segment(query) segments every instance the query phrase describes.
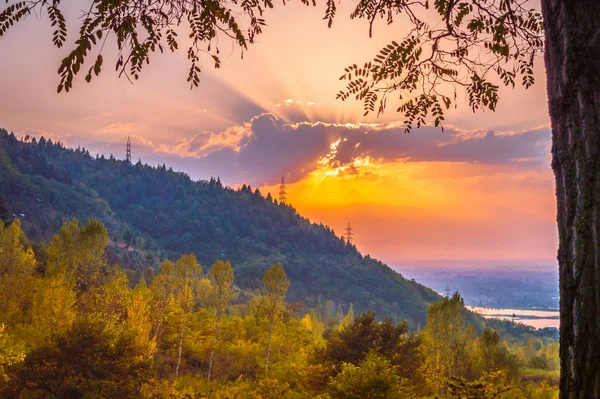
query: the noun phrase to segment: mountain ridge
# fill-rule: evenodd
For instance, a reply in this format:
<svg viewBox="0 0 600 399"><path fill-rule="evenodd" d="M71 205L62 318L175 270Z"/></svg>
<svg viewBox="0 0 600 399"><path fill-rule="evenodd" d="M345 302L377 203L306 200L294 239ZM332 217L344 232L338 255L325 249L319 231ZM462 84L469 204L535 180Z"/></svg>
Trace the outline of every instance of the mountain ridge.
<svg viewBox="0 0 600 399"><path fill-rule="evenodd" d="M209 265L217 259L229 259L234 266L237 284L242 288L252 290L259 287L264 270L277 261L284 265L292 283L289 294L289 301L302 301L306 306L315 307L330 299L342 310L352 304L359 313L372 308L380 317L390 316L397 320L406 319L412 327L424 325L428 304L441 298L427 287L406 279L383 263L359 252L354 246L347 245L327 226L312 222L298 213L293 207L277 202L246 185L237 190L222 186L219 179L193 181L187 174L173 171L165 165L154 167L137 162L133 164L111 157L92 157L85 148L70 149L46 139L20 140L4 129L0 129L0 194L6 197L11 213L21 217L25 232L35 241L41 242L57 231L64 221L75 217L80 219L99 218L107 226L113 245L112 250L119 263L141 274L146 266L155 266L160 259L173 258L184 253L195 253L202 264ZM113 244L125 242L128 251Z"/></svg>

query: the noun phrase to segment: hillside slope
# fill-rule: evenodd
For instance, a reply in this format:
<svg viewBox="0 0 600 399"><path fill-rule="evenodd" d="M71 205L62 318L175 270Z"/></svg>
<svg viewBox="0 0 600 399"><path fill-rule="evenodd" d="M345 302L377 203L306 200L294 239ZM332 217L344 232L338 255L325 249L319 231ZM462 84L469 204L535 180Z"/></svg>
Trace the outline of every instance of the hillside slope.
<svg viewBox="0 0 600 399"><path fill-rule="evenodd" d="M94 158L84 149L72 150L46 140L23 142L4 130L0 130L0 193L8 200L10 211L19 216L28 235L39 242L58 230L63 221L75 217L80 219L99 218L107 225L113 243L126 242L132 247L127 251L139 255L125 262L139 268L150 266L160 258L173 258L183 253L195 253L203 265L208 266L220 258L230 259L235 268L236 282L241 288L252 289L259 287L264 270L276 261L283 264L292 282L289 293L288 301L302 301L309 307L329 299L346 310L351 302L359 313L373 308L380 317L391 316L397 319L407 319L411 325L424 324L428 304L439 298L433 291L413 281L408 281L381 262L359 253L355 247L348 246L326 226L312 223L289 206L278 203L247 186L237 191L222 186L219 180L193 182L186 174L174 172L165 166L153 167L139 163L131 164L111 158Z"/></svg>

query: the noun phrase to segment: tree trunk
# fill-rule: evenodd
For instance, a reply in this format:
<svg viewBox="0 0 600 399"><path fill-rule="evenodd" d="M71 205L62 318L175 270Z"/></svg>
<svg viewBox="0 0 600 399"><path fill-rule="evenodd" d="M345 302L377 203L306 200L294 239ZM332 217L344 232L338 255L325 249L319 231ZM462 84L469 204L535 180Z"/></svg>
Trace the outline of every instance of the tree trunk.
<svg viewBox="0 0 600 399"><path fill-rule="evenodd" d="M211 379L212 367L214 355L218 340L219 322L219 316L217 316L216 320L213 344L209 360L209 365L207 379L210 382Z"/></svg>
<svg viewBox="0 0 600 399"><path fill-rule="evenodd" d="M163 320L160 320L157 326L155 335L157 344L160 336Z"/></svg>
<svg viewBox="0 0 600 399"><path fill-rule="evenodd" d="M183 342L184 337L185 321L185 312L182 316L180 332L180 338L178 354L178 358L176 367L175 376L177 377L179 373L180 366L182 354Z"/></svg>
<svg viewBox="0 0 600 399"><path fill-rule="evenodd" d="M274 326L274 318L270 323L269 338L266 356L265 369L265 375L268 375L268 370L270 357L272 344L272 338Z"/></svg>
<svg viewBox="0 0 600 399"><path fill-rule="evenodd" d="M542 0L546 40L545 57L550 116L552 125L552 165L555 175L558 212L557 217L559 236L558 258L560 281L560 352L561 364L560 397L566 399L600 398L600 170L600 23L600 2L596 0Z"/></svg>

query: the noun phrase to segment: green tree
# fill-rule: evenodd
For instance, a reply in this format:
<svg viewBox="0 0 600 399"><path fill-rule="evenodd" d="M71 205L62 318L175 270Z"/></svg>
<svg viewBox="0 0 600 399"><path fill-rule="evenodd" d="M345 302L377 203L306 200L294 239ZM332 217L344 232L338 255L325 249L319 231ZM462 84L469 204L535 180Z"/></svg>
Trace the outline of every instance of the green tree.
<svg viewBox="0 0 600 399"><path fill-rule="evenodd" d="M268 378L264 378L258 382L256 389L253 393L253 397L264 399L275 399L284 398L290 391L289 384L283 382L283 383L275 379Z"/></svg>
<svg viewBox="0 0 600 399"><path fill-rule="evenodd" d="M528 363L529 367L534 368L532 369L548 370L549 368L548 364L545 358L540 356L533 356Z"/></svg>
<svg viewBox="0 0 600 399"><path fill-rule="evenodd" d="M176 371L175 369L175 375L178 376L180 367L184 340L186 317L189 312L193 311L194 304L197 294L198 283L202 274L202 269L200 265L197 261L195 255L182 255L176 263L175 290L176 299L181 309L181 318L179 342Z"/></svg>
<svg viewBox="0 0 600 399"><path fill-rule="evenodd" d="M349 326L341 329L331 330L327 336L326 347L320 351L318 356L320 363L333 366L333 370L338 370L342 363L349 363L357 365L364 359L369 352L373 352L388 359L395 366L399 366L398 370L400 377L412 380L417 384L421 383L422 377L419 370L422 360L418 350L419 344L419 338L409 334L407 322L394 323L390 317L379 323L376 319L374 313L368 312L355 318Z"/></svg>
<svg viewBox="0 0 600 399"><path fill-rule="evenodd" d="M8 228L4 228L4 224L0 220L0 311L2 312L4 320L14 322L20 321L31 304L33 291L35 282L35 271L36 263L34 254L31 248L25 248L23 244L24 238L19 219L16 219Z"/></svg>
<svg viewBox="0 0 600 399"><path fill-rule="evenodd" d="M18 363L22 362L25 357L25 354L23 350L15 341L13 337L6 332L6 328L4 324L0 324L0 384L9 380L9 378L6 372L6 368Z"/></svg>
<svg viewBox="0 0 600 399"><path fill-rule="evenodd" d="M359 364L369 352L373 350L390 360L396 357L398 351L406 341L408 333L408 327L405 322L394 324L392 320L388 318L381 322L377 321L373 312L367 312L357 317L352 324L345 328L332 331L328 337L326 348L322 355L322 360L336 364L346 363Z"/></svg>
<svg viewBox="0 0 600 399"><path fill-rule="evenodd" d="M274 325L277 319L281 313L290 283L281 264L277 263L270 267L265 273L263 279L263 291L266 301L266 311L269 322L269 334L265 365L265 374L268 374L271 351Z"/></svg>
<svg viewBox="0 0 600 399"><path fill-rule="evenodd" d="M85 225L80 226L78 219L74 219L64 224L58 233L52 239L48 249L47 274L51 276L58 276L63 275L74 285L77 292L81 293L93 287L98 287L108 280L110 274L106 259L105 251L108 243L108 233L102 222L96 219L89 219Z"/></svg>
<svg viewBox="0 0 600 399"><path fill-rule="evenodd" d="M33 333L39 341L37 344L51 341L68 331L76 319L77 311L76 295L72 286L65 281L64 277L57 276L55 277L47 277L38 281L37 287L31 310L31 326Z"/></svg>
<svg viewBox="0 0 600 399"><path fill-rule="evenodd" d="M463 300L457 292L450 298L444 298L440 301L430 305L427 317L427 323L422 332L422 339L420 347L420 351L423 358L422 370L432 385L441 392L447 381L453 377L465 377L469 366L471 345L475 337L474 331L466 322L466 313Z"/></svg>
<svg viewBox="0 0 600 399"><path fill-rule="evenodd" d="M479 339L478 344L479 349L482 355L485 371L489 372L493 371L495 364L495 353L497 349L500 342L500 338L498 334L495 330L486 328Z"/></svg>
<svg viewBox="0 0 600 399"><path fill-rule="evenodd" d="M449 397L463 399L495 399L509 397L515 397L507 394L515 389L509 385L507 385L503 382L504 376L500 371L495 373L488 373L478 380L474 381L468 381L460 377L454 377L449 380L447 385ZM518 393L516 397L522 397Z"/></svg>
<svg viewBox="0 0 600 399"><path fill-rule="evenodd" d="M313 337L318 343L323 341L322 337L324 332L324 325L319 319L315 311L311 309L304 316L301 321L302 325L309 331L312 332Z"/></svg>
<svg viewBox="0 0 600 399"><path fill-rule="evenodd" d="M539 386L535 388L531 394L531 399L559 399L559 393L557 389L549 385L546 381L542 381Z"/></svg>
<svg viewBox="0 0 600 399"><path fill-rule="evenodd" d="M339 326L338 324L338 329L342 329L347 327L351 325L353 323L354 319L354 314L352 302L349 307L349 309L347 313L340 322Z"/></svg>
<svg viewBox="0 0 600 399"><path fill-rule="evenodd" d="M127 398L138 397L142 385L149 382L151 377L151 364L147 358L141 355L135 341L134 335L129 332L117 333L111 329L106 329L102 322L88 320L79 320L66 334L59 337L55 343L49 343L29 353L4 393L3 397L52 398L81 398L86 397Z"/></svg>
<svg viewBox="0 0 600 399"><path fill-rule="evenodd" d="M151 315L152 305L152 291L142 282L135 287L131 294L131 299L127 311L127 327L131 332L134 337L135 343L142 356L146 359L152 359L156 351L157 345L157 337L152 334L152 319Z"/></svg>
<svg viewBox="0 0 600 399"><path fill-rule="evenodd" d="M154 278L150 288L153 293L152 315L155 325L154 334L157 344L160 340L163 324L166 318L169 306L173 300L174 287L173 274L176 266L170 261L166 260L161 263L159 275Z"/></svg>
<svg viewBox="0 0 600 399"><path fill-rule="evenodd" d="M503 371L507 376L512 378L518 376L519 362L517 356L511 353L500 339L498 332L490 328L486 328L476 342L476 349L475 358L471 362L478 363L481 371L487 374L498 371Z"/></svg>
<svg viewBox="0 0 600 399"><path fill-rule="evenodd" d="M400 378L397 371L398 366L394 366L385 358L371 351L359 365L355 365L351 363L343 363L340 373L335 377L331 379L326 390L333 399L361 399L365 398L376 399L408 399L414 397L407 383Z"/></svg>
<svg viewBox="0 0 600 399"><path fill-rule="evenodd" d="M215 351L218 343L219 331L223 314L227 308L231 297L234 279L233 270L229 261L224 262L219 260L214 263L209 271L209 277L212 281L214 287L216 311L214 331L212 348L210 354L209 365L207 378L210 382Z"/></svg>

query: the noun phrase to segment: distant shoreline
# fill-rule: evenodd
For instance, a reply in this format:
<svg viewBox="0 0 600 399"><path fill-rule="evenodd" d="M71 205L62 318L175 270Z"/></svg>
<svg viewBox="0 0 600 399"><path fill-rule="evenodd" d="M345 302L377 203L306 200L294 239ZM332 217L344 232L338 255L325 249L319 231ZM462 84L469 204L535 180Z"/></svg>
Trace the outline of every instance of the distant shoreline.
<svg viewBox="0 0 600 399"><path fill-rule="evenodd" d="M558 310L521 309L503 308L493 308L466 306L467 309L480 315L485 318L491 318L503 320L513 320L514 315L514 321L531 326L538 329L542 328L551 327L559 328L560 324L559 314Z"/></svg>

